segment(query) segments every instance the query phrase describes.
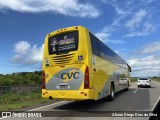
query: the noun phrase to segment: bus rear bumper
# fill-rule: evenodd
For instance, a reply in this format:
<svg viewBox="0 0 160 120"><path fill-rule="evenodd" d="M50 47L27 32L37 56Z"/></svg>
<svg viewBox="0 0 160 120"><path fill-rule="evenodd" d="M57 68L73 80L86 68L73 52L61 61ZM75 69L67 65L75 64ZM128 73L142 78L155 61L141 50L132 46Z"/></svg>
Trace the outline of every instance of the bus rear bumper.
<svg viewBox="0 0 160 120"><path fill-rule="evenodd" d="M54 99L65 100L81 100L94 99L93 96L93 90L91 89L87 89L82 91L78 90L70 90L68 91L64 90L66 91L60 90L48 90L42 89L42 98Z"/></svg>

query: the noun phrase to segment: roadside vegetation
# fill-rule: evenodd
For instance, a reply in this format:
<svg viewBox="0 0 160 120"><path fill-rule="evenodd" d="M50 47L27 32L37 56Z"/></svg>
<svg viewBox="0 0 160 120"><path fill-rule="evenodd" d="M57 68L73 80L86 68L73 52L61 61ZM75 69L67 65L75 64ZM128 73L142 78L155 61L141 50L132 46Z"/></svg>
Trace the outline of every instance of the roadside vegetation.
<svg viewBox="0 0 160 120"><path fill-rule="evenodd" d="M131 83L137 82L138 78L139 77L131 77Z"/></svg>
<svg viewBox="0 0 160 120"><path fill-rule="evenodd" d="M160 82L160 77L156 77L156 76L150 79L153 80L157 82Z"/></svg>
<svg viewBox="0 0 160 120"><path fill-rule="evenodd" d="M36 105L40 103L48 102L51 101L47 99L43 99L41 94L41 88L35 91L29 92L8 92L2 93L2 91L0 91L0 111L4 111L13 110L21 108L23 108ZM26 72L16 73L4 75L0 74L0 85L1 87L6 86L26 85L37 85L41 84L42 78L41 71L36 71L34 72Z"/></svg>
<svg viewBox="0 0 160 120"><path fill-rule="evenodd" d="M40 71L37 71L33 72L26 72L16 73L4 75L0 74L0 86L5 86L20 85L35 84L41 84L42 78L41 76L42 72Z"/></svg>
<svg viewBox="0 0 160 120"><path fill-rule="evenodd" d="M154 76L155 77L150 77L150 79L156 81L156 82L160 82L160 77ZM131 77L131 83L137 82L138 78L139 77Z"/></svg>
<svg viewBox="0 0 160 120"><path fill-rule="evenodd" d="M40 91L35 91L28 93L7 93L0 95L0 111L6 111L13 110L26 107L32 106L36 105L40 103L48 102L51 100L47 99L43 99L41 96L41 91L39 90Z"/></svg>

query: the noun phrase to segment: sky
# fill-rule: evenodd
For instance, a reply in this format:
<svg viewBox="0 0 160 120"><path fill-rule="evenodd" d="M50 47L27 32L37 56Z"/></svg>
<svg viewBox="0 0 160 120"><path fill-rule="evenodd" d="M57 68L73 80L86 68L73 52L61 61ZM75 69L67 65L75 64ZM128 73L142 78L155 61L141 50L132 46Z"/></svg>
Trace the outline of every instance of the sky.
<svg viewBox="0 0 160 120"><path fill-rule="evenodd" d="M160 21L160 0L58 0L60 1L54 0L0 0L0 52L1 56L0 69L0 74L9 74L17 72L29 72L37 70L41 70L42 59L43 53L43 45L45 36L49 33L58 29L73 26L81 25L87 28L102 41L108 46L112 49L124 59L130 65L132 69L131 76L136 77L147 76L145 77L154 76L160 76Z"/></svg>

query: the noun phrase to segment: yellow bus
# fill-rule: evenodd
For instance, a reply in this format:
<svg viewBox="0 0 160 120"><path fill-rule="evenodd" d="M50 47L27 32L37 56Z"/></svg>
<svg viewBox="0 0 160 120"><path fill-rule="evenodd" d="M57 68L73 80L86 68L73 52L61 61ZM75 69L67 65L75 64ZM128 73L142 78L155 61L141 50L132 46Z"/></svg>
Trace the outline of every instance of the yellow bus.
<svg viewBox="0 0 160 120"><path fill-rule="evenodd" d="M109 99L113 101L115 93L121 90L125 89L127 90L130 85L130 80L129 76L131 69L129 65L118 55L92 34L87 28L80 26L69 27L60 29L50 33L46 36L44 44L44 50L42 66L42 77L43 75L42 84L42 97L44 98L66 100L85 100L89 99L96 100L103 98L109 97Z"/></svg>

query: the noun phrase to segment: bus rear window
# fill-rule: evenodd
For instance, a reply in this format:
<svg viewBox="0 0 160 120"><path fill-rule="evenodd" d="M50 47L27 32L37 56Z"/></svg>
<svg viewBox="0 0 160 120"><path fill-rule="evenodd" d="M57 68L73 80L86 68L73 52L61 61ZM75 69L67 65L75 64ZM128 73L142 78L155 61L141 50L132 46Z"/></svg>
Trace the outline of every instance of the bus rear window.
<svg viewBox="0 0 160 120"><path fill-rule="evenodd" d="M49 55L54 54L63 54L67 53L71 51L76 51L78 48L78 31L72 31L74 32L70 32L57 35L50 37L48 43Z"/></svg>

